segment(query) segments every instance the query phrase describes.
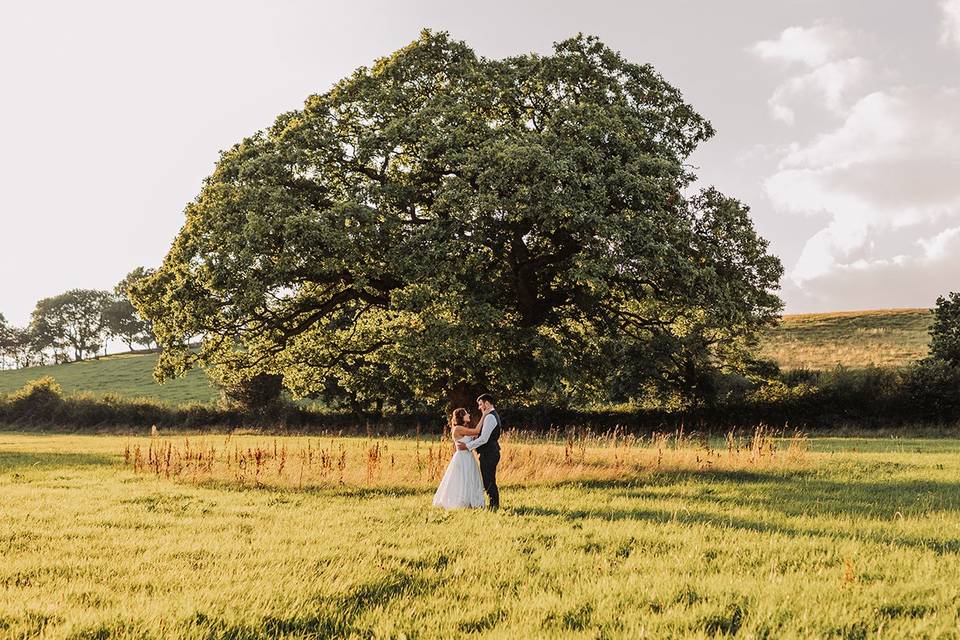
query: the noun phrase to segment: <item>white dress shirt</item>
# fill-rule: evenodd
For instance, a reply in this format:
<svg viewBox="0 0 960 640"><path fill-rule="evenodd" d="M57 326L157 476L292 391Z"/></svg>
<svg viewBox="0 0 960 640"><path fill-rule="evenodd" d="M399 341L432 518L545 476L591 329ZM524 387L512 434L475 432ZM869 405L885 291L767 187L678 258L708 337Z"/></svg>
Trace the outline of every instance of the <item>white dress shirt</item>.
<svg viewBox="0 0 960 640"><path fill-rule="evenodd" d="M492 413L487 415L483 422L480 434L477 438L466 444L467 448L472 451L486 443L487 443L491 435L497 424L497 419Z"/></svg>

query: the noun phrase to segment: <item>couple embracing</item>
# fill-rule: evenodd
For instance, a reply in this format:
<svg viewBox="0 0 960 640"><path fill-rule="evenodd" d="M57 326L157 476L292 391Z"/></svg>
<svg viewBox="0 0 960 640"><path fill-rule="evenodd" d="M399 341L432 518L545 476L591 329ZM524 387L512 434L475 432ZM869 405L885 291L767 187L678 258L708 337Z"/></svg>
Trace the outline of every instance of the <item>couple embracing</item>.
<svg viewBox="0 0 960 640"><path fill-rule="evenodd" d="M434 497L433 504L447 509L464 508L483 508L485 491L489 499L490 510L499 509L499 493L496 482L496 472L500 457L499 439L502 425L500 417L496 410L493 397L484 393L476 400L481 417L476 427L470 427L471 417L468 409L460 408L453 412L451 420L451 432L456 448ZM479 467L473 455L474 450L479 456Z"/></svg>

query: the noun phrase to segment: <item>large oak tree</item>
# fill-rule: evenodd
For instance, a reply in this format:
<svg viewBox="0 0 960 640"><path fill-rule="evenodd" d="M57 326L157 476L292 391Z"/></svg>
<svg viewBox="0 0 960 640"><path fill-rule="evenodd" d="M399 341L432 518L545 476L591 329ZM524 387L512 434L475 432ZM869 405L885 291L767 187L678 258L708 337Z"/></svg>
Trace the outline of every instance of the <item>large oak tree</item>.
<svg viewBox="0 0 960 640"><path fill-rule="evenodd" d="M706 372L744 366L757 331L777 317L782 304L773 293L783 269L753 228L746 206L711 188L697 190L689 156L714 130L653 67L629 62L595 38L579 36L557 44L552 55L529 54L499 60L485 59L444 33L424 32L416 42L345 79L224 153L197 198L186 207L186 222L159 270L133 287L132 300L152 323L163 352L156 372L161 379L200 364L229 383L279 377L294 394L346 397L361 405L386 400L458 401L479 386L525 399L604 398L615 379L639 389L652 381L696 398Z"/></svg>

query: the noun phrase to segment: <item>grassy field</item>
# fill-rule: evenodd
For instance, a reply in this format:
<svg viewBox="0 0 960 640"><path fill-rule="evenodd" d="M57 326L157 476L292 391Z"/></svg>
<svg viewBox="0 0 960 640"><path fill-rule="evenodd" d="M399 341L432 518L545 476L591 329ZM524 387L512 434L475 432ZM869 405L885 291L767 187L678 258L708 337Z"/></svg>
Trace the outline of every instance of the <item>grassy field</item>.
<svg viewBox="0 0 960 640"><path fill-rule="evenodd" d="M870 366L902 366L927 355L932 314L926 309L892 309L890 310L792 315L785 316L781 325L768 333L763 340L761 352L763 356L775 360L782 369L805 368L815 370L831 369L840 364L851 369Z"/></svg>
<svg viewBox="0 0 960 640"><path fill-rule="evenodd" d="M955 440L837 439L686 442L601 439L563 442L506 440L501 511L438 511L429 504L449 447L438 441L202 436L187 438L50 435L0 432L0 638L259 638L384 637L617 638L720 637L954 638L960 635L960 442Z"/></svg>
<svg viewBox="0 0 960 640"><path fill-rule="evenodd" d="M54 377L66 393L87 392L102 394L110 393L130 398L139 397L154 399L174 405L187 403L212 401L218 397L216 390L211 387L205 374L199 370L190 371L185 378L172 380L160 385L153 380L153 371L157 358L156 354L121 354L73 363L4 371L0 371L0 393L8 393L19 389L27 382L48 375Z"/></svg>

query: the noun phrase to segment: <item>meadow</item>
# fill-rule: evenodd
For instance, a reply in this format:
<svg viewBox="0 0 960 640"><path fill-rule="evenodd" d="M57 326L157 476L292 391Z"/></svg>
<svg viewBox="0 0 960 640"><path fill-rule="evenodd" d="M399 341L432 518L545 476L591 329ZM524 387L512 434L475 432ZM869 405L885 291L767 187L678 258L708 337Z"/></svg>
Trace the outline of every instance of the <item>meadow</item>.
<svg viewBox="0 0 960 640"><path fill-rule="evenodd" d="M889 309L887 310L785 315L779 326L768 331L761 342L760 355L775 361L783 369L829 370L839 365L848 368L904 366L927 355L929 350L929 330L934 317L928 309Z"/></svg>
<svg viewBox="0 0 960 640"><path fill-rule="evenodd" d="M64 364L32 367L14 370L0 371L0 394L11 393L24 386L27 382L47 376L53 376L67 394L86 392L102 395L112 394L125 398L146 398L172 405L178 405L196 402L213 402L219 397L217 390L212 387L202 370L191 370L185 377L168 381L161 385L154 381L153 372L157 359L156 353L126 353Z"/></svg>
<svg viewBox="0 0 960 640"><path fill-rule="evenodd" d="M949 439L771 437L763 432L715 439L554 434L540 439L505 433L501 511L439 511L429 503L451 447L437 437L394 439L246 435L92 436L0 432L0 637L15 638L502 637L636 638L957 637L960 632L960 441Z"/></svg>

